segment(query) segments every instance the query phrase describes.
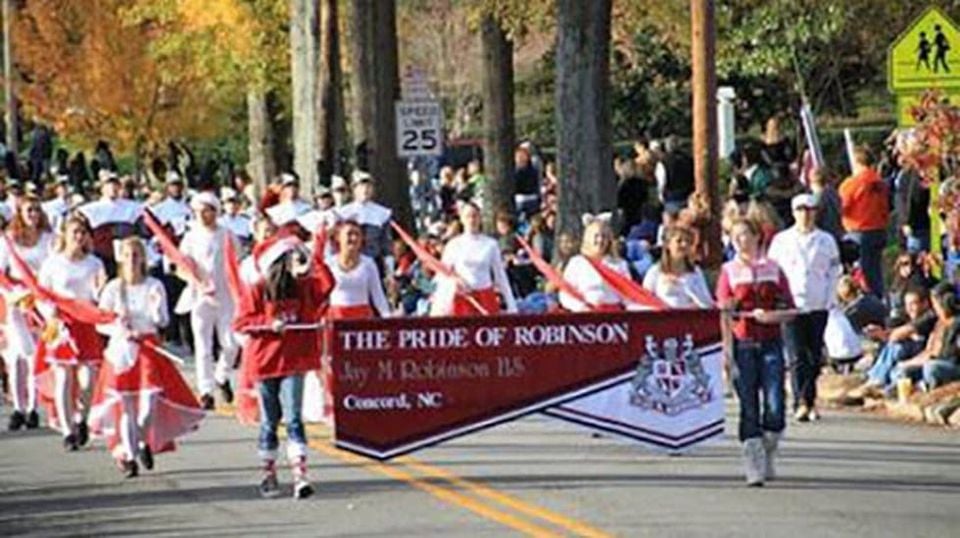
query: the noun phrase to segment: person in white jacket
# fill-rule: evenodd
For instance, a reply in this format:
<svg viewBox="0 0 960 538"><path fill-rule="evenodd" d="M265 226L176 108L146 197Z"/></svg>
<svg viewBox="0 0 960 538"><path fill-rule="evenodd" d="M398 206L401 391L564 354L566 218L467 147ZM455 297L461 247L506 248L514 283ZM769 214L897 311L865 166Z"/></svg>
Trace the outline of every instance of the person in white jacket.
<svg viewBox="0 0 960 538"><path fill-rule="evenodd" d="M441 261L457 275L455 279L440 274L437 289L432 298L431 315L493 315L499 313L502 305L506 312L514 314L517 310L516 302L505 269L499 246L496 240L481 233L481 217L479 208L473 203L467 202L460 207L460 219L463 226L463 232L450 240L444 248Z"/></svg>
<svg viewBox="0 0 960 538"><path fill-rule="evenodd" d="M795 419L801 422L818 419L819 415L815 407L817 379L820 373L825 330L828 318L828 312L835 302L835 292L842 270L838 247L833 236L815 226L817 200L812 194L799 194L792 199L792 207L796 224L774 236L766 255L781 267L786 275L796 308L802 312L784 325L784 338L787 355L794 363L794 370L792 375Z"/></svg>
<svg viewBox="0 0 960 538"><path fill-rule="evenodd" d="M193 333L197 383L204 409L213 409L215 404L213 394L214 385L218 385L224 402L231 403L233 399L233 391L229 379L229 372L235 368L239 349L231 324L233 320L235 307L226 278L224 248L224 241L233 241L235 251L239 251L239 245L231 232L218 223L220 204L218 198L210 192L196 194L191 200L191 206L195 213L194 225L185 235L180 244L180 251L193 262L197 269L197 275L191 275L183 268L178 268L180 276L188 283L176 305L176 313L189 313L191 328ZM214 366L214 332L220 347L220 356Z"/></svg>

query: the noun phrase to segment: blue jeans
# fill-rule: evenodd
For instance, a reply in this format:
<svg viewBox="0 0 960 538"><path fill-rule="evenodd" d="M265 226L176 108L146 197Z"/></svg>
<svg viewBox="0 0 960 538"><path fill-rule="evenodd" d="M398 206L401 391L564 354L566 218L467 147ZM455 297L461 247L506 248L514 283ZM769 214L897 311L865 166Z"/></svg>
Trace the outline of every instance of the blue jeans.
<svg viewBox="0 0 960 538"><path fill-rule="evenodd" d="M923 366L922 376L924 381L928 387L932 389L937 387L960 379L960 365L947 361L937 359L926 362Z"/></svg>
<svg viewBox="0 0 960 538"><path fill-rule="evenodd" d="M860 265L870 288L870 292L880 298L884 298L883 267L883 251L886 246L887 237L886 230L871 230L865 231L848 232L846 236L858 243L860 254Z"/></svg>
<svg viewBox="0 0 960 538"><path fill-rule="evenodd" d="M753 342L747 341L735 341L734 346L734 360L736 368L733 381L738 396L740 408L739 435L741 441L762 436L765 431L781 433L785 428L785 405L784 372L785 364L780 341ZM762 397L762 412L761 416L761 395Z"/></svg>
<svg viewBox="0 0 960 538"><path fill-rule="evenodd" d="M898 367L894 369L891 381L890 390L894 390L897 379L902 378L909 378L915 383L922 380L926 385L930 389L949 383L953 381L960 380L960 366L952 362L937 359L933 359L923 363L922 365L906 367Z"/></svg>
<svg viewBox="0 0 960 538"><path fill-rule="evenodd" d="M891 382L891 375L898 362L908 359L920 351L922 347L919 343L912 340L904 340L906 341L890 342L884 345L879 353L875 362L867 373L869 380L879 385L884 386Z"/></svg>
<svg viewBox="0 0 960 538"><path fill-rule="evenodd" d="M285 419L285 423L290 451L295 456L304 455L306 444L306 437L301 416L304 380L302 374L280 377L262 380L259 384L261 418L260 419L259 448L262 457L270 457L274 458L279 445L277 430L281 416Z"/></svg>

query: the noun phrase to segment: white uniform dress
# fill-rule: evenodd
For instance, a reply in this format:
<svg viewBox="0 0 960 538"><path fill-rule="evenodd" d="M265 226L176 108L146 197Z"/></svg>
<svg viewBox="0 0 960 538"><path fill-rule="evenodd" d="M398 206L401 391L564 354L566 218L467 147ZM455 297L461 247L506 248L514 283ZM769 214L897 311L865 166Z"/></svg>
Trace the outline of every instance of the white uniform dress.
<svg viewBox="0 0 960 538"><path fill-rule="evenodd" d="M503 302L504 309L509 313L514 313L517 309L516 302L505 269L498 242L494 239L482 234L463 233L450 240L444 248L441 261L446 266L452 268L472 294L477 293L477 300L493 291L498 292ZM437 290L432 298L431 315L441 315L462 314L455 302L456 283L449 278L440 276L437 285ZM483 304L489 311L488 304ZM487 312L492 315L498 312Z"/></svg>
<svg viewBox="0 0 960 538"><path fill-rule="evenodd" d="M219 225L213 230L198 225L187 232L180 244L180 251L195 262L202 282L201 286L189 281L176 305L175 312L179 314L190 314L191 329L194 335L194 343L197 383L200 394L212 394L215 384L223 384L229 380L229 372L235 365L239 348L231 326L234 317L235 307L226 278L224 248L224 240L233 241L235 250L239 248L236 239L231 232ZM214 330L220 345L220 356L214 368L213 345Z"/></svg>
<svg viewBox="0 0 960 538"><path fill-rule="evenodd" d="M110 337L90 414L90 428L95 435L104 437L108 448L117 460L133 461L144 442L156 453L172 449L174 439L196 429L204 415L193 393L175 366L167 357L156 350L159 346L158 333L169 321L164 288L160 281L150 277L137 284L125 284L119 279L112 280L102 290L99 308L120 314L121 318L112 323L98 326L98 330Z"/></svg>
<svg viewBox="0 0 960 538"><path fill-rule="evenodd" d="M36 338L28 325L28 319L32 311L24 311L14 305L27 294L26 286L15 284L12 288L1 290L6 303L7 317L3 326L6 345L2 352L5 361L11 394L15 410L22 412L35 411L37 394L34 373L34 359L36 351ZM54 237L52 233L42 232L35 246L27 247L14 244L15 250L35 274L39 271L40 267L51 251ZM22 280L23 276L14 263L4 241L0 245L0 271L6 271L13 280Z"/></svg>
<svg viewBox="0 0 960 538"><path fill-rule="evenodd" d="M576 255L570 259L564 270L563 275L564 280L572 285L590 305L601 308L620 308L634 306L625 304L623 300L606 282L589 261L582 255ZM567 310L573 312L583 312L590 311L590 306L584 304L580 301L565 293L561 292L559 296L559 303ZM603 257L602 263L606 266L623 275L629 277L629 269L625 260L609 257Z"/></svg>
<svg viewBox="0 0 960 538"><path fill-rule="evenodd" d="M74 323L67 332L67 324L61 324L62 335L70 338L46 343L46 363L56 366L52 369L53 383L39 381L39 389L42 394L53 399L54 407L48 410L48 420L66 437L74 432L74 421L84 420L83 410L102 358L103 345L93 326L84 324ZM38 277L40 284L60 296L95 303L99 292L98 285L105 282L106 275L103 263L95 255L88 254L76 261L61 253L54 253L43 262ZM78 381L78 376L64 365L82 365L87 367L86 376L79 379L83 383L80 401L73 397L75 393L73 386ZM51 306L42 303L37 305L42 308L45 320L51 320L55 314Z"/></svg>
<svg viewBox="0 0 960 538"><path fill-rule="evenodd" d="M383 289L381 277L375 263L369 257L361 255L358 265L349 271L344 271L335 257L327 258L327 264L335 281L329 300L332 309L362 306L372 306L380 317L389 317L391 312Z"/></svg>
<svg viewBox="0 0 960 538"><path fill-rule="evenodd" d="M375 313L384 318L391 316L390 307L383 290L381 277L374 261L369 257L361 255L357 266L348 271L343 270L335 256L328 258L326 262L335 282L329 298L329 318L334 319L360 319L372 317ZM302 412L304 421L332 423L332 378L328 375L322 380L316 371L305 374Z"/></svg>

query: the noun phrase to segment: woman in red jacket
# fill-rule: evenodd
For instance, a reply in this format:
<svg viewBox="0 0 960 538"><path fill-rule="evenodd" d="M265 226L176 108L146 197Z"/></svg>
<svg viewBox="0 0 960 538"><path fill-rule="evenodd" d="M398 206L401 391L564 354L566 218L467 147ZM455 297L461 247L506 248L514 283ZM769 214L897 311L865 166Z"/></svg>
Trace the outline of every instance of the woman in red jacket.
<svg viewBox="0 0 960 538"><path fill-rule="evenodd" d="M260 418L259 453L265 474L258 489L263 497L274 497L280 494L276 471L277 450L279 445L277 429L281 416L285 417L286 431L288 436L287 457L291 464L294 477L294 498L301 499L311 495L314 489L307 478L306 453L307 444L302 417L303 381L305 372L320 369L320 322L324 314L324 307L332 286L330 274L322 264L311 264L309 254L301 241L294 237L281 235L260 245L255 253L256 267L263 278L252 286L241 302L234 329L247 335L242 362L247 377L257 383L261 401Z"/></svg>

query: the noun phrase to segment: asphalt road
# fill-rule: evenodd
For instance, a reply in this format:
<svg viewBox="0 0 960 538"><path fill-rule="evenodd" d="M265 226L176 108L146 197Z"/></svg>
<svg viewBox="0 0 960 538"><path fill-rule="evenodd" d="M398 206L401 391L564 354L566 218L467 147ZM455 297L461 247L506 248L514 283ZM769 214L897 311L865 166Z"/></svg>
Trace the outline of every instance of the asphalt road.
<svg viewBox="0 0 960 538"><path fill-rule="evenodd" d="M781 479L759 490L743 487L738 448L731 437L682 457L658 456L609 438L594 439L586 432L543 417L529 418L438 446L388 464L375 463L332 449L322 430L312 427L311 471L319 494L303 502L290 499L261 500L254 489L258 479L254 429L243 427L227 416L212 416L173 453L158 456L157 469L124 481L100 445L68 455L50 430L0 434L0 536L23 535L64 536L68 535L319 536L459 536L546 535L823 537L828 536L960 537L960 432L891 423L864 415L829 413L823 421L809 425L790 424L780 467ZM280 478L289 482L286 468ZM7 408L0 415L5 426Z"/></svg>

